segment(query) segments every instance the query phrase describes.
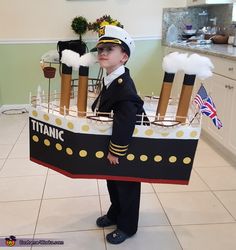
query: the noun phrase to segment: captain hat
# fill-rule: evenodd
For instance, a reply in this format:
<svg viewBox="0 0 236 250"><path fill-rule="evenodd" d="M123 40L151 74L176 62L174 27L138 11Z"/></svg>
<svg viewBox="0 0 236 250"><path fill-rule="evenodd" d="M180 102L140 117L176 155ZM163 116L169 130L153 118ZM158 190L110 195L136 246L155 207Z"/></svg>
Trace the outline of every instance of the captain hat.
<svg viewBox="0 0 236 250"><path fill-rule="evenodd" d="M123 47L128 56L129 56L134 52L135 46L134 42L130 35L123 29L117 26L111 25L106 25L99 28L99 39L96 45L97 46L90 51L96 51L98 46L98 45L102 44L109 43L117 44Z"/></svg>

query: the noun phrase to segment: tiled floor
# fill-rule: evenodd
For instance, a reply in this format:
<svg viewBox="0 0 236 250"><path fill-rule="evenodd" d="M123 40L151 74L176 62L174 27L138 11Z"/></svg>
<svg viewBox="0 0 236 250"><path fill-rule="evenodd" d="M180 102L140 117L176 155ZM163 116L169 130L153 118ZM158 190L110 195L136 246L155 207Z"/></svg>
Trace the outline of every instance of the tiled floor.
<svg viewBox="0 0 236 250"><path fill-rule="evenodd" d="M119 246L114 246L106 243L104 239L106 233L110 232L112 228L103 230L96 227L95 222L96 218L105 212L109 205L109 198L107 193L105 181L97 180L71 179L29 161L28 131L27 115L0 115L0 239L14 235L19 239L24 238L56 239L65 241L65 245L55 249L80 250L113 250L117 249L156 250L236 250L236 167L221 156L202 139L200 140L189 186L159 184L142 184L142 190L139 229L136 235ZM32 249L52 249L52 247L33 247ZM15 247L15 249L31 249L30 247Z"/></svg>

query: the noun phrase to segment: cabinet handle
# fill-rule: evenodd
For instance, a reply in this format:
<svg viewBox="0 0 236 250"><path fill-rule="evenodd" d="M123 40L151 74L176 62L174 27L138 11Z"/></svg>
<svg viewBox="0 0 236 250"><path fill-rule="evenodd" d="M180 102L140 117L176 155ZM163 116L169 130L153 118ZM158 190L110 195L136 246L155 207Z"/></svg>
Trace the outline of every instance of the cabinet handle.
<svg viewBox="0 0 236 250"><path fill-rule="evenodd" d="M234 86L230 86L229 84L228 88L231 89L229 90L234 89Z"/></svg>
<svg viewBox="0 0 236 250"><path fill-rule="evenodd" d="M233 67L229 67L228 70L229 71L233 71L235 69Z"/></svg>
<svg viewBox="0 0 236 250"><path fill-rule="evenodd" d="M225 85L225 88L229 88L230 86L229 85Z"/></svg>

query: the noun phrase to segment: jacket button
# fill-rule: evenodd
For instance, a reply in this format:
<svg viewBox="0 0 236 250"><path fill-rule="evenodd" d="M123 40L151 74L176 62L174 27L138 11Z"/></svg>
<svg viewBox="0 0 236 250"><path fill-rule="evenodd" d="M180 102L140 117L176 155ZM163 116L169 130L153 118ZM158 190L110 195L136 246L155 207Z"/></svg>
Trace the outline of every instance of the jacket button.
<svg viewBox="0 0 236 250"><path fill-rule="evenodd" d="M123 79L121 78L119 78L118 81L119 84L123 83Z"/></svg>

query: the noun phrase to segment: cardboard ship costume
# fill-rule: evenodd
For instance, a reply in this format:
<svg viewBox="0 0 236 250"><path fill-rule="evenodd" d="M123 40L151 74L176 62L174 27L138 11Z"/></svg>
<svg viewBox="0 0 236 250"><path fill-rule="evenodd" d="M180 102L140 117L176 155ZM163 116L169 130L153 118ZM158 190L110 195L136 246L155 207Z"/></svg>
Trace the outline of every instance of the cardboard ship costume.
<svg viewBox="0 0 236 250"><path fill-rule="evenodd" d="M190 177L201 128L201 116L195 116L197 111L190 101L195 77L204 78L211 76L213 66L208 58L202 57L196 54L189 56L175 52L166 56L163 61L164 77L160 98L144 97L145 108L149 122L148 127L145 121L144 113L139 117L141 122L135 126L132 140L125 155L119 159L120 164L112 167L106 158L112 132L113 120L113 113L107 114L101 114L93 113L87 103L90 98L87 94L88 76L83 74L83 80L79 81L80 88L78 92L77 106L70 106L70 84L62 85L60 101L54 100L49 104L43 101L40 92L36 97L32 97L29 122L30 126L30 160L73 178L89 178L157 183L188 184ZM88 67L95 63L96 57L91 53L81 56L75 52L65 49L62 53L62 63L74 68ZM118 44L122 43L131 48L131 54L134 49L133 41L125 33L117 35L109 32L104 27L98 43L103 39L116 39ZM183 70L185 74L183 81L183 85L179 101L170 98L171 90L175 74L178 70ZM117 84L122 84L122 79L117 79Z"/></svg>

